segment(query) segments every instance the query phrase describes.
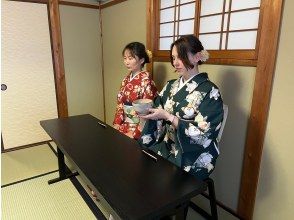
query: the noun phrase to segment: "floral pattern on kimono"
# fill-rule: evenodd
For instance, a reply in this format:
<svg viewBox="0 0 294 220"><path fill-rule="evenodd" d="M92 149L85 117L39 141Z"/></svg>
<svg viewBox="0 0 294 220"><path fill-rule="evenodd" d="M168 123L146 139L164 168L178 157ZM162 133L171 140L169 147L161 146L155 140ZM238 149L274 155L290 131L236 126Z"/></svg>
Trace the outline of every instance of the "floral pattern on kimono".
<svg viewBox="0 0 294 220"><path fill-rule="evenodd" d="M223 119L223 102L218 87L209 80L207 73L199 73L186 83L183 87L179 89L181 78L169 81L155 100L155 107L159 108L163 108L168 112L178 117L179 121L177 129L172 124L163 120L148 120L145 125L139 143L149 148L157 153L198 178L203 179L207 178L214 168L216 160L219 154L218 143L216 139Z"/></svg>
<svg viewBox="0 0 294 220"><path fill-rule="evenodd" d="M157 90L153 81L149 73L145 71L141 71L141 72L132 77L130 72L123 80L120 89L117 96L117 105L113 125L117 125L120 132L131 135L133 138L138 139L141 133L139 125L140 120L138 116L134 110L132 106L132 102L138 99L146 98L153 100L156 95L157 97Z"/></svg>

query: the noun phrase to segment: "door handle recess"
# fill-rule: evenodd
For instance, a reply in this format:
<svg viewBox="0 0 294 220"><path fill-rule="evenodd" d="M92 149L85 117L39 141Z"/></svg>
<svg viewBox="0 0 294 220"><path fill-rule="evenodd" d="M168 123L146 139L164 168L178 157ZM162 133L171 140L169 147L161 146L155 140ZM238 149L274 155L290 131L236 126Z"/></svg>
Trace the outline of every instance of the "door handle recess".
<svg viewBox="0 0 294 220"><path fill-rule="evenodd" d="M7 85L5 84L1 84L1 91L3 91L7 90Z"/></svg>

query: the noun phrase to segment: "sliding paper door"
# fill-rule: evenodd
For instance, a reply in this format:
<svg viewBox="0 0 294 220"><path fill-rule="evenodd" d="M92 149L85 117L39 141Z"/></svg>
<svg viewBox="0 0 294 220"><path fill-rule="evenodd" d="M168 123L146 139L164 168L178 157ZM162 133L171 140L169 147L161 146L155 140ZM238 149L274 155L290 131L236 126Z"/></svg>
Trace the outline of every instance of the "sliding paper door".
<svg viewBox="0 0 294 220"><path fill-rule="evenodd" d="M1 69L2 73L2 84L8 86L6 90L1 92L2 101L1 105L2 129L2 135L5 149L12 148L35 143L45 141L50 139L40 126L39 121L57 117L57 111L53 69L48 22L47 5L43 4L8 1L2 1L2 61Z"/></svg>

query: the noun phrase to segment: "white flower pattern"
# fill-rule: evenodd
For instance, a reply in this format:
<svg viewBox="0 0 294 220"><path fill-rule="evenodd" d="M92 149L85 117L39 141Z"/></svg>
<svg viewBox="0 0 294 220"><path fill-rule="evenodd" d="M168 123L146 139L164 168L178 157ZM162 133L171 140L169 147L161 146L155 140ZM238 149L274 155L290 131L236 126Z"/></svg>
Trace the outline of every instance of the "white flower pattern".
<svg viewBox="0 0 294 220"><path fill-rule="evenodd" d="M165 110L169 112L173 112L173 106L175 103L172 98L170 99L168 99L165 104L164 107Z"/></svg>
<svg viewBox="0 0 294 220"><path fill-rule="evenodd" d="M214 98L216 101L220 95L219 92L219 90L213 87L212 88L212 89L210 93L210 98Z"/></svg>
<svg viewBox="0 0 294 220"><path fill-rule="evenodd" d="M212 140L207 137L206 136L204 132L202 131L197 127L190 123L188 129L185 129L185 133L189 138L190 136L190 143L193 144L198 144L203 146L203 148L207 148L210 144Z"/></svg>
<svg viewBox="0 0 294 220"><path fill-rule="evenodd" d="M199 85L194 81L190 81L192 82L189 82L185 85L187 86L186 91L188 91L190 93L195 90L195 88Z"/></svg>
<svg viewBox="0 0 294 220"><path fill-rule="evenodd" d="M144 135L141 137L143 145L144 144L149 144L152 140L152 138L150 134L146 134L148 135Z"/></svg>
<svg viewBox="0 0 294 220"><path fill-rule="evenodd" d="M207 153L202 153L197 159L194 164L195 167L206 168L208 171L209 172L215 167L211 164L213 157L211 154Z"/></svg>
<svg viewBox="0 0 294 220"><path fill-rule="evenodd" d="M196 160L193 164L194 165L185 165L184 167L184 171L189 172L190 172L191 169L194 169L205 168L209 173L214 167L212 163L211 164L213 157L211 154L207 153L202 153Z"/></svg>
<svg viewBox="0 0 294 220"><path fill-rule="evenodd" d="M179 81L175 81L177 82L173 84L171 90L170 89L170 93L173 97L178 91L179 83Z"/></svg>
<svg viewBox="0 0 294 220"><path fill-rule="evenodd" d="M182 107L182 109L184 113L183 118L185 118L189 119L194 117L195 115L195 109L189 105L185 107Z"/></svg>

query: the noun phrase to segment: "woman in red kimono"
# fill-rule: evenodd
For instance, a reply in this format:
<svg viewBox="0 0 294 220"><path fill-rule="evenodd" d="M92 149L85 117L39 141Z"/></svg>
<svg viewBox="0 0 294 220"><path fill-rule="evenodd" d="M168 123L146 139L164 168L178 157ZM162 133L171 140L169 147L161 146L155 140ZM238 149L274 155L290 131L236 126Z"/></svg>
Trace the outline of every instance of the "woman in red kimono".
<svg viewBox="0 0 294 220"><path fill-rule="evenodd" d="M133 109L132 102L138 99L151 99L153 100L156 95L157 97L157 90L153 81L150 75L147 71L142 70L145 64L145 63L149 63L149 57L148 53L145 48L143 44L139 42L132 42L127 45L123 50L122 54L124 59L124 63L129 72L126 77L122 81L120 89L117 96L117 104L116 111L113 123L114 127L121 132L132 138L137 139L141 136L141 130L139 125L140 121L139 117Z"/></svg>

